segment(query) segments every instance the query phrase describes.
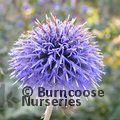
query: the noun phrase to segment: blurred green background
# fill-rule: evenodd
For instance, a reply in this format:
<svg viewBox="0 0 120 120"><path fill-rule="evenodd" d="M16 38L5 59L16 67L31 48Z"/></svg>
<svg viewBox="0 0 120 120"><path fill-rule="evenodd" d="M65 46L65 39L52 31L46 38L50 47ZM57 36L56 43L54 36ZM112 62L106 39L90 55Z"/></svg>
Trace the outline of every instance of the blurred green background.
<svg viewBox="0 0 120 120"><path fill-rule="evenodd" d="M44 21L46 14L50 15L50 11L55 15L62 20L66 18L70 13L71 18L76 17L77 19L77 23L82 23L86 21L88 22L87 25L93 33L97 36L97 40L102 51L104 56L105 70L106 74L103 78L103 81L100 89L103 89L105 92L105 96L102 98L97 98L89 101L83 106L78 109L73 116L67 115L65 117L65 114L59 110L55 108L51 118L51 120L69 120L67 119L74 120L120 120L120 0L0 0L0 84L5 83L5 87L6 91L5 96L5 106L0 109L0 120L40 120L40 118L43 114L45 109L44 107L21 107L20 101L21 99L21 93L19 89L18 91L17 85L12 87L13 80L9 78L10 71L8 71L8 53L12 47L13 43L17 40L21 33L25 31L33 28L35 19L39 19L40 21Z"/></svg>

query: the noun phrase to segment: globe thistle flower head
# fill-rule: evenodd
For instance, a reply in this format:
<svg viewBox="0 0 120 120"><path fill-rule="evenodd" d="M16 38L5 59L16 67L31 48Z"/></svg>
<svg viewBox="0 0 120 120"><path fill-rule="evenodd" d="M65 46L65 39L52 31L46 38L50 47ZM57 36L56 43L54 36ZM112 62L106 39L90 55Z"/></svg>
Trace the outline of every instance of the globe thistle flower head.
<svg viewBox="0 0 120 120"><path fill-rule="evenodd" d="M19 39L14 45L13 49L11 50L10 57L11 57L10 64L12 71L11 76L17 78L19 82L20 80L21 86L25 86L28 85L34 88L35 87L41 86L46 87L51 89L55 88L60 89L58 88L77 89L82 89L80 90L88 89L92 87L96 87L100 85L97 84L101 81L101 76L103 72L102 70L103 68L102 56L93 35L88 30L88 28L84 28L85 23L79 25L75 25L75 19L70 20L69 17L66 20L62 21L58 19L54 16L52 14L51 18L46 17L46 22L42 24L37 19L36 22L37 26L33 28L33 30L27 32L27 34L22 34Z"/></svg>

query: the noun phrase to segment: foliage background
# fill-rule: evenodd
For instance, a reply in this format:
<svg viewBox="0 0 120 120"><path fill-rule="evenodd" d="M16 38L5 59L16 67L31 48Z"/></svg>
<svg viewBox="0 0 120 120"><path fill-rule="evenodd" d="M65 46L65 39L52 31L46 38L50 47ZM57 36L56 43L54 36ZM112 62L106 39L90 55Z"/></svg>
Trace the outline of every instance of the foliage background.
<svg viewBox="0 0 120 120"><path fill-rule="evenodd" d="M5 106L2 108L0 108L0 120L40 120L40 117L43 115L45 107L21 107L20 100L21 99L20 94L21 93L17 88L17 86L12 86L13 80L9 78L10 71L8 71L8 53L12 47L13 44L18 38L22 32L33 28L35 19L39 19L40 21L44 21L45 15L51 12L55 15L62 20L68 16L69 13L72 17L77 17L77 23L82 23L87 20L88 26L93 33L97 35L97 40L99 44L104 56L105 70L106 74L103 78L103 82L101 87L105 92L104 98L97 98L91 101L88 101L85 106L81 106L77 112L72 116L69 115L65 116L59 109L54 109L51 120L68 120L66 119L75 120L120 120L120 0L5 0L0 0L0 84L5 83L6 92L5 93Z"/></svg>

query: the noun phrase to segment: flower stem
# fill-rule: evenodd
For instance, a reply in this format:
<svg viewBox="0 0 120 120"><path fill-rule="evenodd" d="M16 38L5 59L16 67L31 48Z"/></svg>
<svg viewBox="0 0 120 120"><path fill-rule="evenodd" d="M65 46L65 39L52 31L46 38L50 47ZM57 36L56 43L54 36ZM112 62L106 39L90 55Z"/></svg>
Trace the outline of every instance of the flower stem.
<svg viewBox="0 0 120 120"><path fill-rule="evenodd" d="M44 120L50 120L50 118L52 113L53 107L53 105L49 105L51 106L47 106L47 107L44 114Z"/></svg>

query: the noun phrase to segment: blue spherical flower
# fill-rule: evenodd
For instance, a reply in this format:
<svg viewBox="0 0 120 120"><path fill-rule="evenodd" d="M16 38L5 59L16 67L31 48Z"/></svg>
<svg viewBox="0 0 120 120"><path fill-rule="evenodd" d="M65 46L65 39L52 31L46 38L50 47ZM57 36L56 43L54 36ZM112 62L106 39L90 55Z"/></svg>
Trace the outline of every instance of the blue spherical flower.
<svg viewBox="0 0 120 120"><path fill-rule="evenodd" d="M83 13L87 13L89 8L88 6L84 5L81 6L81 10Z"/></svg>
<svg viewBox="0 0 120 120"><path fill-rule="evenodd" d="M16 77L20 82L22 86L28 85L32 87L45 86L43 87L52 88L66 88L70 89L75 88L83 90L86 89L99 86L98 84L101 80L101 76L103 72L103 68L102 55L94 38L96 38L91 34L93 33L89 32L87 28L84 28L84 24L76 25L75 24L75 19L69 20L69 18L63 21L61 21L55 17L53 16L50 18L46 17L46 23L41 24L37 19L37 23L36 21L37 26L26 34L22 34L18 41L15 43L13 48L11 51L10 55L11 59L10 61L10 65L13 71L11 75L12 77Z"/></svg>
<svg viewBox="0 0 120 120"><path fill-rule="evenodd" d="M24 25L24 21L21 20L17 22L16 25L16 26L21 27L25 26Z"/></svg>

